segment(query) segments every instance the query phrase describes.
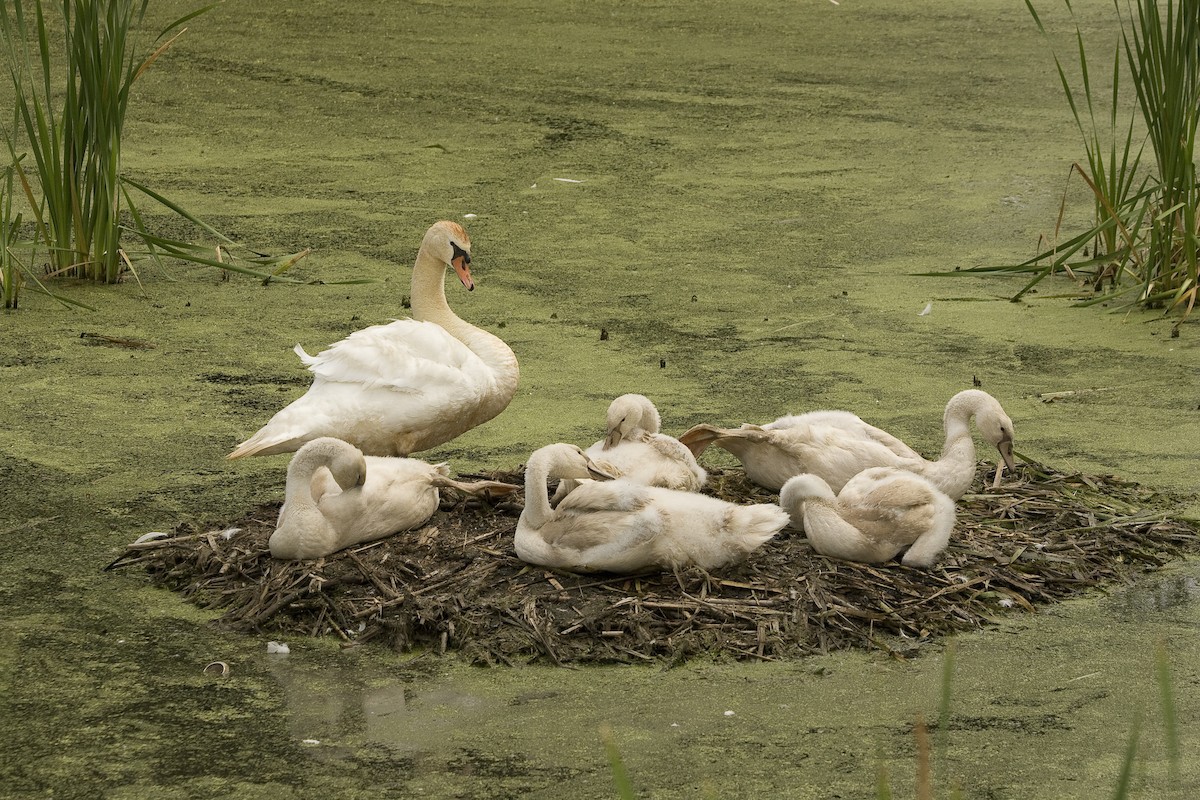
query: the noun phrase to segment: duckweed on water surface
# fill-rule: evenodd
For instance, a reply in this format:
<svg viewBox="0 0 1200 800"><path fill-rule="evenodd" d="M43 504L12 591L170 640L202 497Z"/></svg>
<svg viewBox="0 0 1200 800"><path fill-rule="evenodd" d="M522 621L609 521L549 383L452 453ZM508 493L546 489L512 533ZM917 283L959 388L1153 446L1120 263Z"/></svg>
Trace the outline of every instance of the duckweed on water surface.
<svg viewBox="0 0 1200 800"><path fill-rule="evenodd" d="M746 666L697 660L665 672L655 667L474 669L432 654L399 658L380 646L341 651L332 641L288 638L289 656L267 657L265 635L223 633L174 593L149 589L138 571L99 571L146 531L221 524L282 496L285 456L228 464L222 455L303 390L309 378L290 351L297 341L313 352L358 328L400 316L419 235L433 220L469 214L477 291L447 290L458 314L506 338L522 362L522 384L511 406L494 421L427 455L461 472L511 469L546 441L594 442L609 400L630 390L652 397L672 435L698 422L737 424L820 407L848 408L926 452L936 451L945 399L977 378L1015 419L1018 450L1061 471L1118 475L1159 490L1194 492L1199 434L1195 322L1173 339L1160 317L1071 310L1052 299L1008 304L1015 287L1001 278L941 282L908 274L1013 259L1053 227L1066 166L1080 154L1051 64L1021 2L848 3L548 4L518 9L491 4L264 2L253 11L226 3L203 17L137 87L126 134L125 167L225 231L275 252L315 249L296 269L302 278L375 278L366 286L269 286L199 268L173 267L115 287L59 286L99 310L71 313L34 296L0 321L0 530L8 550L0 566L0 716L7 722L0 782L23 797L606 796L613 788L598 728L607 724L644 796L870 796L878 763L887 765L897 797L911 794L914 714L935 718L941 661L936 652L901 665L878 655L844 654ZM1164 640L1173 659L1180 720L1197 716L1197 607L1189 601L1130 617L1117 589L1112 600L1062 604L959 639L949 748L939 763L968 796L1089 798L1114 787L1132 718L1147 709L1137 789L1160 794L1167 781L1163 744L1154 731L1153 641ZM177 18L191 3L154 0L150 14ZM1082 11L1085 33L1106 34L1101 9ZM151 343L136 350L84 337L84 332ZM231 664L228 678L203 674L214 659ZM1199 777L1184 759L1184 796ZM1185 728L1184 754L1200 744Z"/></svg>

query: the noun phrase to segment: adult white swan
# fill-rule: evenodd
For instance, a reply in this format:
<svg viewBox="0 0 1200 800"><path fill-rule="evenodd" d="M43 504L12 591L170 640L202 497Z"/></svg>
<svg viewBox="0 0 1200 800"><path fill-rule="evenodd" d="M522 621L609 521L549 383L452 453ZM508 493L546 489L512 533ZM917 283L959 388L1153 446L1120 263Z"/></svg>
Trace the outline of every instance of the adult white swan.
<svg viewBox="0 0 1200 800"><path fill-rule="evenodd" d="M925 476L940 490L956 501L968 490L975 476L976 454L969 426L972 418L984 439L996 447L1009 470L1016 468L1013 458L1013 423L994 396L975 389L959 392L950 399L944 413L945 442L938 460L927 460L895 437L846 411L818 411L783 417L763 426L747 424L735 429L723 429L708 425L696 425L679 438L697 456L711 444L727 450L741 461L750 480L776 492L792 476L808 472L819 476L836 492L861 471L874 466L894 466Z"/></svg>
<svg viewBox="0 0 1200 800"><path fill-rule="evenodd" d="M447 305L444 278L446 268L452 265L465 288L473 290L469 236L459 224L442 220L428 228L417 255L411 281L411 318L359 330L313 357L297 345L295 351L315 377L307 393L277 413L266 425L230 453L230 459L295 451L307 442L325 435L343 439L371 456L401 456L435 447L496 416L508 405L516 390L520 370L514 353L501 339L459 318Z"/></svg>

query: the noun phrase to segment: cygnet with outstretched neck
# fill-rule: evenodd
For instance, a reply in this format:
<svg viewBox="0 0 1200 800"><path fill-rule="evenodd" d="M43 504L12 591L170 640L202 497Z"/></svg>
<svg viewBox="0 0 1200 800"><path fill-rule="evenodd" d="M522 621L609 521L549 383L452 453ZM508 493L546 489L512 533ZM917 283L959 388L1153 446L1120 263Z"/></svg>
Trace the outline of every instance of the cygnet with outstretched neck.
<svg viewBox="0 0 1200 800"><path fill-rule="evenodd" d="M939 460L926 460L897 438L846 411L819 411L783 417L763 426L748 424L736 429L723 429L708 425L696 425L679 438L697 457L711 444L729 451L741 461L750 480L766 488L778 491L791 476L808 473L821 477L836 493L859 472L874 466L894 466L923 475L952 499L958 500L969 488L976 474L976 453L969 426L973 418L983 438L997 448L1007 467L1013 470L1013 423L995 398L980 390L965 390L951 397L944 414L945 441Z"/></svg>

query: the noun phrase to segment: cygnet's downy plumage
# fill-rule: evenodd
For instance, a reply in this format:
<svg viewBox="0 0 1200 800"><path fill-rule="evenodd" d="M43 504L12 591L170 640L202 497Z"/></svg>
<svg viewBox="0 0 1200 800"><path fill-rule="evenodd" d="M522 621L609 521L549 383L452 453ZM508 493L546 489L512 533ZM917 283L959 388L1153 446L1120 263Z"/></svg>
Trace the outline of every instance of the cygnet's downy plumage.
<svg viewBox="0 0 1200 800"><path fill-rule="evenodd" d="M526 463L526 505L516 528L515 545L518 557L530 563L576 572L611 572L629 574L655 569L680 569L692 566L713 569L744 560L753 550L773 537L787 524L788 516L779 506L767 504L740 506L705 495L637 484L626 479L608 480L604 465L593 462L580 448L569 444L552 444L535 451ZM547 484L551 478L585 480L553 509L549 502Z"/></svg>
<svg viewBox="0 0 1200 800"><path fill-rule="evenodd" d="M690 450L676 439L660 432L661 418L653 402L642 394L623 394L612 401L606 413L606 435L584 451L591 459L603 461L614 476L640 484L686 491L699 491L703 486L708 476ZM550 503L555 506L578 484L574 479L562 479Z"/></svg>
<svg viewBox="0 0 1200 800"><path fill-rule="evenodd" d="M827 483L818 476L805 474L792 477L782 487L779 504L790 514L794 526L802 528L816 551L830 557L869 563L885 562L907 547L901 563L918 567L930 567L947 545L955 524L955 503L924 477L902 469L876 466L855 475L836 495Z"/></svg>
<svg viewBox="0 0 1200 800"><path fill-rule="evenodd" d="M441 488L451 488L471 494L505 494L521 490L519 486L492 481L463 483L450 478L446 464L433 465L411 458L364 456L355 446L333 437L322 437L304 445L289 462L284 502L269 547L273 557L284 559L311 559L326 556L354 544L371 541L423 525L439 506Z"/></svg>

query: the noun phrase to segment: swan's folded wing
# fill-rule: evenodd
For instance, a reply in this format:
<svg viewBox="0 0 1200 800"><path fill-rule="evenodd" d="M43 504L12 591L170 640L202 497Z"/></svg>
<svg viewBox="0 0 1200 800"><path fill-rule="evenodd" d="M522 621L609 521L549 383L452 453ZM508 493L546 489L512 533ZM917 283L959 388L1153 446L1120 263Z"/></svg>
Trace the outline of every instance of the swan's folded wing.
<svg viewBox="0 0 1200 800"><path fill-rule="evenodd" d="M557 509L559 513L570 512L591 513L604 511L633 512L641 509L651 502L649 494L644 486L621 479L613 481L591 481L581 482L579 486L562 500Z"/></svg>
<svg viewBox="0 0 1200 800"><path fill-rule="evenodd" d="M921 534L920 521L927 516L921 509L930 505L933 499L932 493L919 484L903 481L879 482L866 493L843 505L842 516L844 520L860 530L866 536L874 540L910 541Z"/></svg>
<svg viewBox="0 0 1200 800"><path fill-rule="evenodd" d="M858 530L868 539L872 541L878 541L890 538L895 525L896 516L893 509L871 505L853 505L840 508L840 515L844 521Z"/></svg>
<svg viewBox="0 0 1200 800"><path fill-rule="evenodd" d="M364 388L383 388L404 392L422 392L434 385L455 385L465 382L475 383L491 380L491 371L475 353L437 324L408 319L361 329L314 356L310 356L297 346L297 352L309 370L325 381L360 384Z"/></svg>
<svg viewBox="0 0 1200 800"><path fill-rule="evenodd" d="M690 450L675 438L662 434L642 433L637 439L651 447L657 456L666 460L691 464L695 464L695 458Z"/></svg>
<svg viewBox="0 0 1200 800"><path fill-rule="evenodd" d="M921 459L920 455L903 441L883 430L863 422L862 432L873 441L884 446L901 458L908 459Z"/></svg>
<svg viewBox="0 0 1200 800"><path fill-rule="evenodd" d="M603 548L608 557L614 557L624 549L641 545L653 538L660 531L652 524L656 517L641 515L631 516L625 512L613 511L598 511L585 514L560 514L540 529L539 533L548 544L560 552L573 551L582 557L581 564L595 560L596 548Z"/></svg>

